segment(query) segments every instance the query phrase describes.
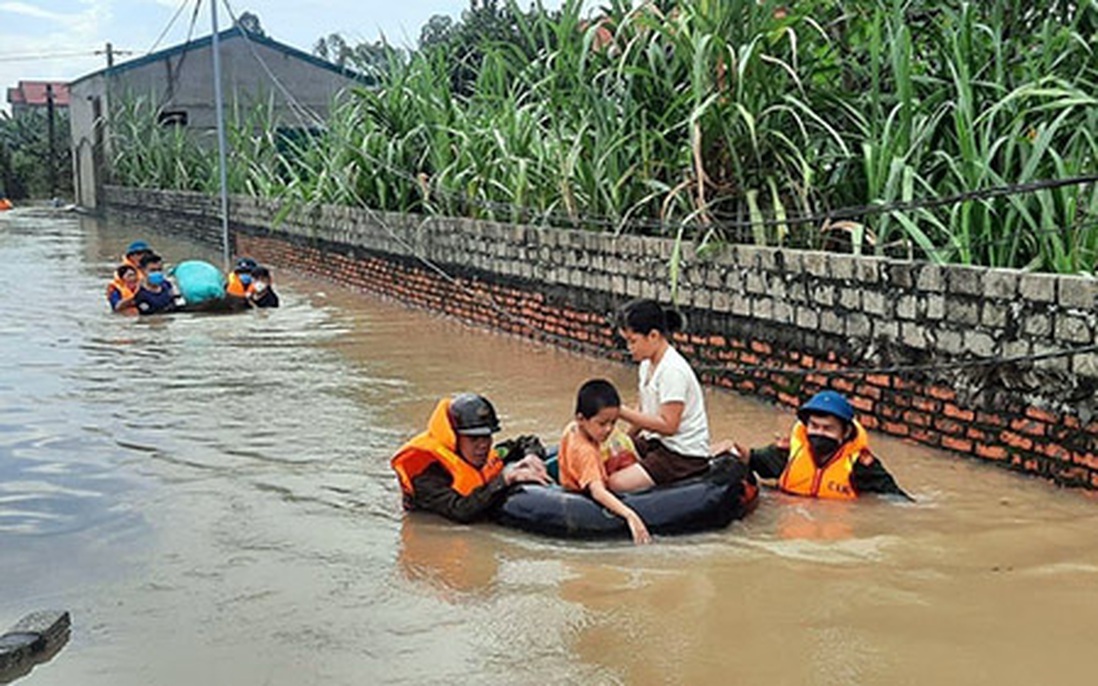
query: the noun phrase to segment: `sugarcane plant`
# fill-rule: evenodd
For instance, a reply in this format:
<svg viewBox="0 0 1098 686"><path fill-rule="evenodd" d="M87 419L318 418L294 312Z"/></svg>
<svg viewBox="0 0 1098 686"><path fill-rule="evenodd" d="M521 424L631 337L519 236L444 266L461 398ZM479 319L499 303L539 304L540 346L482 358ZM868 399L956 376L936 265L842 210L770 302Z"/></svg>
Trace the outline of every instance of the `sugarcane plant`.
<svg viewBox="0 0 1098 686"><path fill-rule="evenodd" d="M352 89L336 102L323 122L306 126L279 121L271 99L232 116L231 191L283 199L290 208L346 203L388 211L446 215L668 236L707 245L743 242L1067 272L1093 272L1098 255L1098 187L1092 182L1004 195L980 192L1043 180L1093 175L1098 169L1098 0L1021 5L1010 0L798 0L703 0L636 3L610 0L593 15L585 15L580 0L567 0L559 10L521 10L515 2L493 3L492 27L474 48L455 50L443 40L378 58L377 85ZM116 174L127 183L209 191L216 176L208 140L155 125L155 113L134 105L114 124ZM892 209L898 204L967 195L968 199L938 207ZM836 210L854 207L840 222L824 218Z"/></svg>

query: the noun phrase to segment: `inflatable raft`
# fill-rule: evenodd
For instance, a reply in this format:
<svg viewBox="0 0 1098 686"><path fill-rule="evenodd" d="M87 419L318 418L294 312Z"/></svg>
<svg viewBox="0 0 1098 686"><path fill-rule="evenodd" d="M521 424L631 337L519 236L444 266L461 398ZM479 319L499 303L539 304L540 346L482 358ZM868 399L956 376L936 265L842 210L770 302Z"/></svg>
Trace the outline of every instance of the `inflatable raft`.
<svg viewBox="0 0 1098 686"><path fill-rule="evenodd" d="M651 533L658 535L682 534L723 528L750 513L757 503L758 489L754 476L738 461L726 457L714 460L705 475L638 493L619 495L621 500L638 513ZM626 522L587 496L566 491L557 486L523 485L516 486L496 512L496 521L503 525L542 535L573 539L628 538L630 534Z"/></svg>

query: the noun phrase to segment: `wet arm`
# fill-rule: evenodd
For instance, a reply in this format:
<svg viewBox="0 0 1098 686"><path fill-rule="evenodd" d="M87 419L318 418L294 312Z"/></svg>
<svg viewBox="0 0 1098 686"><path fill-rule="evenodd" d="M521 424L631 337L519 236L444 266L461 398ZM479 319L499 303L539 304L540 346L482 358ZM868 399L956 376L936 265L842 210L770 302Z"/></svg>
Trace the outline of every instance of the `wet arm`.
<svg viewBox="0 0 1098 686"><path fill-rule="evenodd" d="M598 480L593 482L587 487L593 499L608 510L625 520L629 527L634 543L643 544L650 542L650 535L642 518L632 509L626 505L608 489L604 481Z"/></svg>
<svg viewBox="0 0 1098 686"><path fill-rule="evenodd" d="M900 488L892 476L884 467L880 460L872 455L863 455L855 465L851 474L851 483L857 493L876 493L886 495L898 495L910 501L915 500Z"/></svg>
<svg viewBox="0 0 1098 686"><path fill-rule="evenodd" d="M635 428L654 432L663 436L670 436L678 433L685 406L685 402L663 402L659 408L659 414L654 416L642 413L631 408L622 407L620 414L621 419L632 424Z"/></svg>
<svg viewBox="0 0 1098 686"><path fill-rule="evenodd" d="M433 512L461 523L468 523L483 517L502 500L507 491L507 486L502 475L493 479L467 496L463 496L451 488L452 478L442 467L432 466L413 480L414 495L412 500L415 508Z"/></svg>
<svg viewBox="0 0 1098 686"><path fill-rule="evenodd" d="M750 469L763 479L778 479L784 470L789 457L789 450L774 444L763 448L755 448L750 450L748 464Z"/></svg>
<svg viewBox="0 0 1098 686"><path fill-rule="evenodd" d="M134 298L123 298L121 292L113 289L109 297L109 302L111 306L112 310L116 311L121 308L128 307L134 303Z"/></svg>

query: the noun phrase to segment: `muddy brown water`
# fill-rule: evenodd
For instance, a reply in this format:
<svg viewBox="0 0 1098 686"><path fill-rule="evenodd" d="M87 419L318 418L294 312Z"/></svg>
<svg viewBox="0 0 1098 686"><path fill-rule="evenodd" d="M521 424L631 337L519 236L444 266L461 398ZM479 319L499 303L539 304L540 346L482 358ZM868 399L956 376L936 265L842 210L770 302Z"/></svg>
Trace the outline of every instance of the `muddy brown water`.
<svg viewBox="0 0 1098 686"><path fill-rule="evenodd" d="M755 515L718 533L659 540L649 548L545 540L488 525L465 527L403 513L387 459L399 442L419 429L439 395L466 389L482 390L501 408L506 435L536 433L552 440L569 417L575 387L593 375L608 377L634 399L635 370L466 326L331 284L276 270L283 309L230 316L181 315L137 320L109 316L102 292L115 256L131 238L146 237L172 262L195 257L217 262L218 251L150 232L59 214L19 209L0 217L0 631L33 609L70 609L73 637L57 656L18 681L38 685L589 683L668 684L1091 684L1098 613L1098 504L1093 497L876 435L876 450L919 503L912 505L869 499L852 505L795 500L767 492ZM790 425L791 413L723 392L707 394L713 434L760 445Z"/></svg>

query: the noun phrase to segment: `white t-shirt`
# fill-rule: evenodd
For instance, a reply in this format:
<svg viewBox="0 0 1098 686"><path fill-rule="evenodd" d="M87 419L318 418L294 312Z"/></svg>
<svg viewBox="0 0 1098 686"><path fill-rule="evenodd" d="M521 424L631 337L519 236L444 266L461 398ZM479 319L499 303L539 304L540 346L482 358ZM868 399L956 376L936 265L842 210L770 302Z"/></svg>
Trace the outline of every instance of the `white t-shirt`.
<svg viewBox="0 0 1098 686"><path fill-rule="evenodd" d="M665 436L649 431L641 431L641 437L658 439L668 448L685 456L698 457L709 457L709 434L707 418L701 385L688 363L674 347L668 347L660 361L653 371L650 360L641 361L639 372L639 395L641 413L658 416L661 405L670 402L683 402L684 408L678 431L673 435Z"/></svg>

